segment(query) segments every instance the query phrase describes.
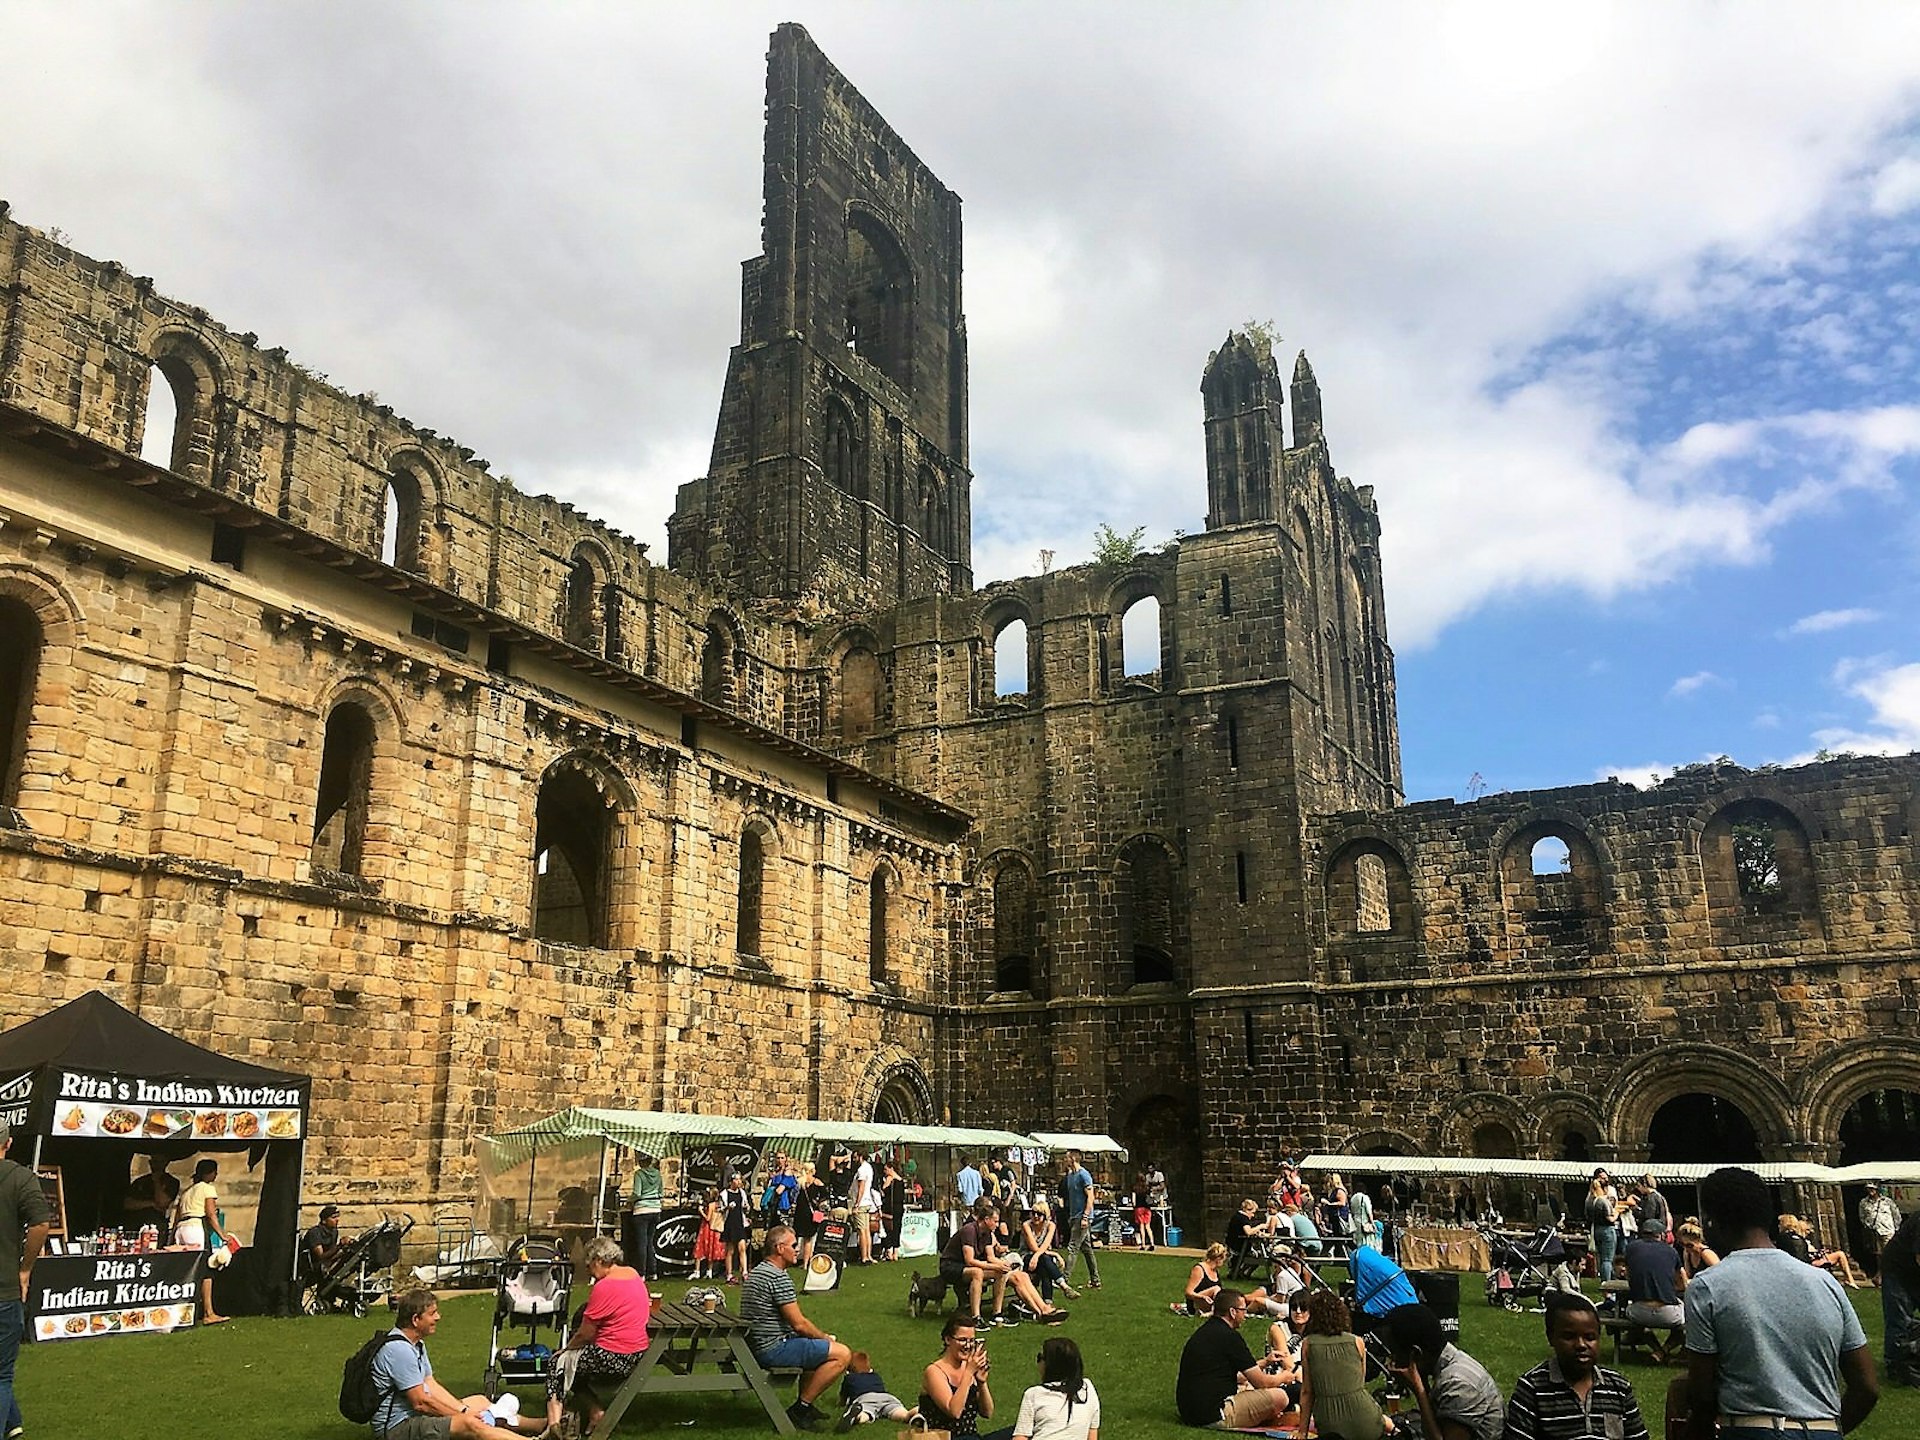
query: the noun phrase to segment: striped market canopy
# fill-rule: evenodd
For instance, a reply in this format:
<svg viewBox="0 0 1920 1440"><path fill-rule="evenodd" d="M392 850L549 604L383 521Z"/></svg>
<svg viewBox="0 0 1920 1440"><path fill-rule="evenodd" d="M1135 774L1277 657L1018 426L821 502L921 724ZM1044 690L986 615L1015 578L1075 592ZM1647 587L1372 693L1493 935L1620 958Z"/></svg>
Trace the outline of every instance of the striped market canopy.
<svg viewBox="0 0 1920 1440"><path fill-rule="evenodd" d="M1553 1181L1587 1181L1601 1162L1418 1156L1312 1154L1302 1162L1301 1169L1343 1174L1398 1174L1463 1178L1495 1176ZM1870 1180L1903 1184L1920 1183L1920 1161L1886 1161L1836 1167L1799 1162L1722 1162L1743 1164L1769 1183L1862 1184ZM1630 1176L1651 1173L1662 1183L1695 1183L1722 1166L1718 1164L1624 1162L1606 1165L1610 1172Z"/></svg>

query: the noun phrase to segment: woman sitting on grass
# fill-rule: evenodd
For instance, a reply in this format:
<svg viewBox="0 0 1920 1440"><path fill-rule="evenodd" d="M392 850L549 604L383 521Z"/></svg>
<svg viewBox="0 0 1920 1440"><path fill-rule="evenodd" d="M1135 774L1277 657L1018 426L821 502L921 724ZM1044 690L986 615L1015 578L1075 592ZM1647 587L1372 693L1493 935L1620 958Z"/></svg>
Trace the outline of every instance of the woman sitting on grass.
<svg viewBox="0 0 1920 1440"><path fill-rule="evenodd" d="M1208 1247L1201 1260L1193 1265L1188 1279L1183 1301L1169 1302L1169 1308L1173 1314L1202 1317L1212 1314L1214 1295L1222 1286L1221 1269L1228 1259L1228 1249L1223 1243L1215 1242ZM1270 1298L1266 1288L1256 1287L1244 1292L1250 1310L1265 1313L1275 1318L1284 1316L1286 1308Z"/></svg>
<svg viewBox="0 0 1920 1440"><path fill-rule="evenodd" d="M1056 1336L1046 1339L1036 1357L1040 1370L1040 1383L1025 1390L1013 1432L1014 1440L1097 1440L1101 1415L1099 1398L1090 1381L1085 1379L1082 1357L1076 1343L1070 1338Z"/></svg>
<svg viewBox="0 0 1920 1440"><path fill-rule="evenodd" d="M1777 1226L1781 1248L1801 1260L1827 1271L1851 1288L1861 1288L1863 1282L1844 1251L1823 1248L1815 1238L1811 1223L1789 1212L1778 1217Z"/></svg>
<svg viewBox="0 0 1920 1440"><path fill-rule="evenodd" d="M1351 1318L1347 1306L1333 1291L1321 1290L1314 1293L1301 1356L1300 1433L1313 1429L1322 1440L1378 1440L1390 1431L1386 1419L1365 1384L1365 1342L1351 1332Z"/></svg>

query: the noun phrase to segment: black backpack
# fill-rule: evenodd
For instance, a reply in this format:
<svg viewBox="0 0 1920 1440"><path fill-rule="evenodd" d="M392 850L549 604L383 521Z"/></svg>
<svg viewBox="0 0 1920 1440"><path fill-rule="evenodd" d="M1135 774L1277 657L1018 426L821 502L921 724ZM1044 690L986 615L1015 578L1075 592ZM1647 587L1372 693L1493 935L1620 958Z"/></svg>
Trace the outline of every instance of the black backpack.
<svg viewBox="0 0 1920 1440"><path fill-rule="evenodd" d="M378 1330L344 1362L339 1397L339 1411L346 1419L357 1424L366 1424L371 1422L384 1397L385 1388L374 1374L375 1361L388 1343L397 1338L390 1327Z"/></svg>

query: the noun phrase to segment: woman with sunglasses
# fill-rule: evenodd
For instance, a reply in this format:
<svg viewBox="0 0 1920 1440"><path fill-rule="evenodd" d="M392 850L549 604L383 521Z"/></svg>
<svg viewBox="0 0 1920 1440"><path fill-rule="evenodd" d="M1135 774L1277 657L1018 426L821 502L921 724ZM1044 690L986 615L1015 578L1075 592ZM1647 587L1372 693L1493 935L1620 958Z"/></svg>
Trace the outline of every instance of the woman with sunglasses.
<svg viewBox="0 0 1920 1440"><path fill-rule="evenodd" d="M1014 1440L1097 1440L1100 1423L1100 1402L1093 1385L1085 1378L1081 1353L1073 1339L1058 1336L1047 1338L1035 1358L1040 1370L1040 1383L1026 1389L1013 1430Z"/></svg>

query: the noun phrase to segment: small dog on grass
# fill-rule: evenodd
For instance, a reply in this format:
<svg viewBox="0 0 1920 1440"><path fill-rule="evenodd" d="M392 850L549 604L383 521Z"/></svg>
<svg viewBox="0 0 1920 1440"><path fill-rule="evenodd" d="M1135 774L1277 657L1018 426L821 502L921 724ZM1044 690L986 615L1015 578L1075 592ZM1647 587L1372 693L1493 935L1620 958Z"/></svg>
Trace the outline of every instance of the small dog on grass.
<svg viewBox="0 0 1920 1440"><path fill-rule="evenodd" d="M947 1284L936 1275L925 1277L915 1270L912 1275L908 1297L909 1313L919 1319L930 1307L938 1311L943 1304L948 1290Z"/></svg>

